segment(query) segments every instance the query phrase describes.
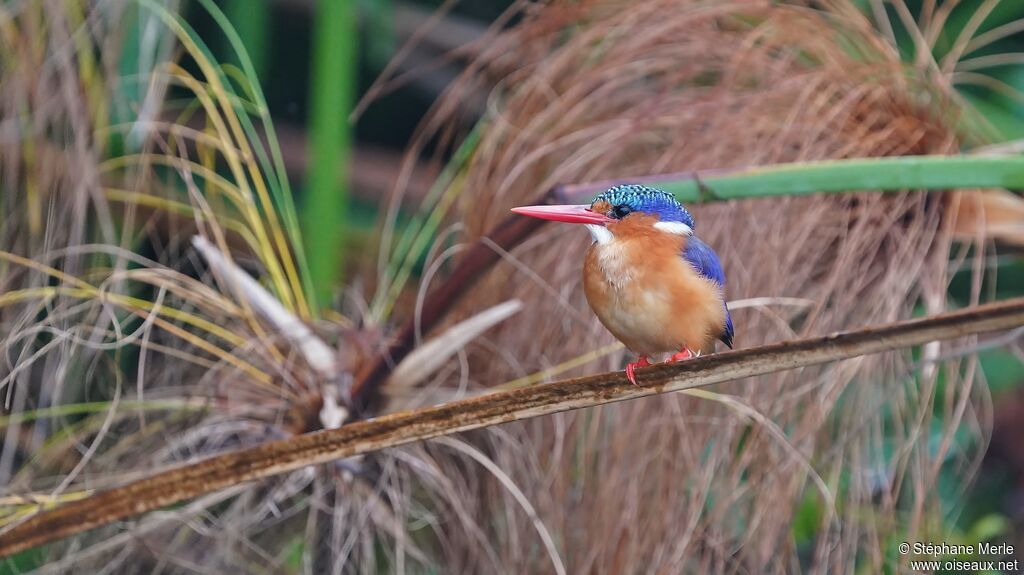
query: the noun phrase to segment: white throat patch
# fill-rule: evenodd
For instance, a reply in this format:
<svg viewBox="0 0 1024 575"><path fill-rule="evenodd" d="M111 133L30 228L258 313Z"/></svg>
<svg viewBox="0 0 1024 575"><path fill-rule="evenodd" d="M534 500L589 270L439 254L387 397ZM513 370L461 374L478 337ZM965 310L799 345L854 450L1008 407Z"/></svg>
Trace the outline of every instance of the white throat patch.
<svg viewBox="0 0 1024 575"><path fill-rule="evenodd" d="M588 230L591 234L595 242L599 244L606 244L610 242L614 239L613 235L605 226L597 224L585 224Z"/></svg>

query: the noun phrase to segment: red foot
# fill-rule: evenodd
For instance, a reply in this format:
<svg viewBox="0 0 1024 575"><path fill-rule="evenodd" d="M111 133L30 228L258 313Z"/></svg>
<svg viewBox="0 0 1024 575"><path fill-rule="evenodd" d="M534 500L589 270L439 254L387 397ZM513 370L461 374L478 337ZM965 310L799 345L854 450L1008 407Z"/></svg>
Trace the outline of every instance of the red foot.
<svg viewBox="0 0 1024 575"><path fill-rule="evenodd" d="M668 362L672 362L685 360L690 359L697 356L688 348L683 348L680 352L674 354L669 358Z"/></svg>
<svg viewBox="0 0 1024 575"><path fill-rule="evenodd" d="M628 380L634 385L639 386L635 377L635 368L649 366L648 356L644 355L640 355L636 362L628 363L625 370Z"/></svg>

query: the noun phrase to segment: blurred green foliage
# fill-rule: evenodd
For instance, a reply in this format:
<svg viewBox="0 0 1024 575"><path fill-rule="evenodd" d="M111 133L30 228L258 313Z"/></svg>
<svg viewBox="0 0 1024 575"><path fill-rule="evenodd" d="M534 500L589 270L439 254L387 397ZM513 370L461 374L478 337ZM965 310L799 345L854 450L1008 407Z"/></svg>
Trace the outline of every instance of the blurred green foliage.
<svg viewBox="0 0 1024 575"><path fill-rule="evenodd" d="M224 0L224 12L232 24L243 44L258 78L265 81L270 48L269 39L270 31L271 0ZM224 62L240 65L240 60L237 54L228 46L223 47L227 57Z"/></svg>
<svg viewBox="0 0 1024 575"><path fill-rule="evenodd" d="M348 0L322 0L317 4L314 31L313 73L311 79L311 114L309 124L309 168L300 219L316 298L323 305L328 305L341 277L343 228L346 223L349 151L352 143L352 131L347 120L355 97L356 42L357 32L355 6Z"/></svg>

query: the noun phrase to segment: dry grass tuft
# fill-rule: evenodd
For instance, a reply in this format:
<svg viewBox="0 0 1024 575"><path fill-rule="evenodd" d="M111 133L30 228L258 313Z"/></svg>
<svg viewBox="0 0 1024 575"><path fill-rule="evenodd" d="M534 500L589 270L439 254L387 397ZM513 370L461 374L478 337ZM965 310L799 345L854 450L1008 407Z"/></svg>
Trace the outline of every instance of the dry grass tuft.
<svg viewBox="0 0 1024 575"><path fill-rule="evenodd" d="M418 133L411 158L430 141L453 141L463 98L496 85L486 114L426 199L422 233L386 229L373 299L349 298L357 312L320 321L310 307L287 183L254 126L269 121L259 92L223 72L170 9L159 3L29 0L0 7L0 75L0 392L8 396L0 456L0 530L32 510L165 467L323 426L323 389L340 391L385 341L402 307L439 283L464 242L479 238L511 207L558 183L824 158L953 152L982 138L954 131L963 109L951 87L956 66L906 65L872 24L842 0L805 6L758 1L521 2L471 51L479 54ZM983 449L989 410L975 360L955 345L929 348L923 370L905 354L891 354L733 384L711 393L665 397L547 418L326 465L231 490L47 548L50 571L281 572L559 572L757 572L881 570L893 540L937 540L953 509L937 499L939 472L969 480ZM731 299L756 298L736 315L740 346L908 317L917 305L932 313L945 309L952 232L943 196L908 193L765 200L697 207L698 233L724 257ZM541 369L591 371L620 366L623 358L587 310L578 286L582 235L550 226L527 241L462 302L452 330L435 334L436 371L391 382L402 406L416 407L527 379ZM138 8L157 32L146 67L126 76L117 71ZM334 378L280 330L296 319L338 351ZM431 252L423 283L408 286L420 250ZM259 279L263 290L235 277L239 267ZM980 285L982 248L970 262Z"/></svg>
<svg viewBox="0 0 1024 575"><path fill-rule="evenodd" d="M345 324L316 324L317 331L344 352L317 363L299 340L317 336L281 327L311 320L288 190L273 148L263 143L255 127L268 119L265 103L243 75L229 76L210 56L176 12L179 3L28 0L0 6L0 273L0 401L0 486L0 530L35 510L37 501L49 505L196 458L297 433L324 425L323 389L339 390L358 364L358 347L368 339ZM352 474L337 468L318 475L307 472L209 497L173 512L51 546L41 556L54 571L132 571L152 566L181 572L196 568L252 571L250 563L278 572L310 515L312 485L331 486ZM229 255L215 266L190 247L197 233L209 252ZM240 266L263 280L263 288L242 285L232 274ZM298 527L279 537L273 526L298 521ZM132 24L145 29L146 41L131 40ZM324 364L337 368L333 378L323 375Z"/></svg>
<svg viewBox="0 0 1024 575"><path fill-rule="evenodd" d="M0 532L37 510L185 462L340 423L344 416L344 394L364 355L382 345L384 329L356 329L367 303L351 297L356 314L317 319L309 304L290 195L269 130L266 105L252 77L220 68L176 12L177 3L30 0L0 7L0 188L0 401ZM377 573L385 569L436 564L443 544L434 529L477 543L472 556L486 548L473 502L463 503L460 460L452 457L450 448L416 446L369 458L341 461L204 497L185 506L52 545L36 555L49 572L279 572L300 570ZM512 302L445 334L433 348L438 357L451 357L464 342L516 311ZM147 43L130 38L134 24L146 29ZM325 357L321 338L338 357ZM414 389L409 401L430 399ZM469 448L466 461L480 458Z"/></svg>
<svg viewBox="0 0 1024 575"><path fill-rule="evenodd" d="M937 497L940 471L969 484L986 442L990 406L973 357L959 358L959 346L930 346L925 355L954 358L922 369L909 354L889 354L733 384L722 390L729 397L665 397L543 419L476 438L539 510L539 518L553 534L570 572L848 572L856 564L877 572L892 558L890 544L939 536L955 510ZM486 40L480 57L426 121L427 134L457 121L461 95L496 83L472 153L450 186L460 192L461 241L477 239L505 216L509 207L527 203L556 184L695 170L833 158L952 153L984 139L955 129L963 112L949 73L938 73L929 61L908 66L872 23L845 1L816 8L756 1L686 2L652 0L638 3L599 1L518 5L519 24ZM740 347L907 317L920 305L932 312L945 309L952 233L943 218L946 196L909 190L898 194L868 194L723 203L696 207L697 232L725 261L730 298L800 298L810 306L761 305L735 313ZM505 382L606 348L612 340L588 311L578 281L586 233L551 225L519 247L462 305L463 314L516 296L528 304L467 364L472 382ZM489 502L476 516L499 546L498 564L479 561L512 572L552 571L528 516L513 509L512 496L495 482L481 481L466 499ZM577 369L577 373L622 366L621 352ZM816 473L836 499L834 509L813 482Z"/></svg>

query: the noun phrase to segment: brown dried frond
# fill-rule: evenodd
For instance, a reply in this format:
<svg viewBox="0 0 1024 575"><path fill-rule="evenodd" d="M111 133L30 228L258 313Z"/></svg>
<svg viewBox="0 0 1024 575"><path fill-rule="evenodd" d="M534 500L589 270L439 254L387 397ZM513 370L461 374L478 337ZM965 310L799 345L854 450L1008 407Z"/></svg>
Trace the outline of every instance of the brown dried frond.
<svg viewBox="0 0 1024 575"><path fill-rule="evenodd" d="M731 385L717 395L661 397L498 428L461 441L406 447L230 490L123 528L104 529L49 551L57 569L196 569L279 572L297 550L313 569L361 572L439 567L448 572L567 572L848 570L855 561L880 571L890 536L927 540L942 523L934 485L943 465L969 479L978 444L952 442L953 430L983 436L987 416L974 360L943 360L945 388L937 386L938 366L915 371L908 355L890 354ZM95 18L94 3L76 3L87 17L53 9L42 28L43 0L34 0L0 33L2 125L0 157L1 249L15 256L0 260L0 287L36 296L0 307L0 331L15 412L101 398L111 407L78 422L57 418L5 426L0 481L11 493L103 488L161 467L317 427L321 383L304 360L215 272L189 274L206 266L184 247L196 231L259 274L280 281L288 248L259 249L242 214L210 200L197 168L223 168L215 146L186 126L154 121L171 116L147 110L152 128L132 163L100 167L108 152L97 132L115 130L101 104L116 82L112 60L93 67L67 61L67 37L85 44L78 56L118 53L118 18ZM758 1L588 1L519 4L476 47L478 57L420 130L411 157L432 137L453 138L463 95L496 85L474 151L446 189L459 195L461 218L435 245L480 238L507 210L557 183L824 158L955 152L968 135L955 133L959 104L942 76L901 63L896 52L850 4L837 0L823 8ZM739 346L907 317L917 301L929 311L944 309L950 236L943 197L911 191L901 194L760 200L697 207L698 233L721 254L729 276L729 297L808 302L813 305L756 307L736 312ZM407 402L431 403L514 379L600 348L612 341L587 311L578 287L583 237L551 226L519 248L464 302L454 321L513 298L524 302L523 311L442 366ZM376 348L384 335L327 325L341 343L343 373L357 371L361 347ZM159 103L167 83L198 80L171 63L172 39L147 82ZM167 413L116 409L128 399L188 399ZM814 537L799 541L790 526L802 506L817 512ZM280 282L267 288L300 318L300 297ZM142 348L146 367L123 374L121 358ZM140 236L159 252L152 262L131 252ZM837 499L833 516L807 464ZM81 289L86 281L103 295L45 291L55 286ZM431 275L458 252L432 251ZM223 154L247 143L220 133ZM143 299L142 309L116 307L119 296ZM620 366L619 356L586 365L587 370ZM930 360L957 349L927 348Z"/></svg>
<svg viewBox="0 0 1024 575"><path fill-rule="evenodd" d="M288 258L299 259L280 204L288 200L260 194L278 174L259 161L258 142L229 119L259 106L242 106L250 91L235 91L210 60L173 31L176 4L30 0L0 7L0 337L0 402L9 398L0 412L0 494L11 501L61 501L185 462L342 423L345 383L387 335L382 327L355 328L360 318L339 315L307 327L310 315ZM412 447L244 485L136 523L104 528L46 548L47 568L62 572L190 570L200 567L219 572L280 572L297 554L314 571L380 572L374 565L435 566L438 556L463 555L449 564L479 565L486 526L476 521L482 501L462 503L462 456ZM426 350L435 364L458 353L463 344L518 309L511 301L446 333ZM154 38L151 66L125 76L120 68L129 23L142 21ZM0 504L0 531L35 510L32 505ZM439 374L419 368L408 381L448 381L451 369ZM471 551L457 550L433 531L479 544ZM407 400L414 404L429 400L429 395L412 389ZM358 313L367 306L357 296L349 299ZM337 345L337 358L320 341ZM487 565L501 565L494 550Z"/></svg>
<svg viewBox="0 0 1024 575"><path fill-rule="evenodd" d="M178 2L152 3L31 0L0 6L0 284L0 496L39 493L55 498L107 487L180 462L323 427L323 389L337 385L358 366L360 344L374 339L336 325L326 327L345 349L336 362L319 361L295 340L314 336L295 328L310 317L293 270L297 252L274 202L260 191L275 175L258 163L257 142L228 120L247 111L225 77L167 25L177 17ZM200 553L227 543L212 565L230 569L292 543L287 537L266 537L265 516L293 506L308 514L312 476L298 475L244 488L181 510L183 514L131 526L127 543L120 529L102 530L65 545L48 547L46 558L67 560L63 570L93 571L96 566L132 571L165 560L172 541ZM202 234L243 273L266 279L264 292L240 290L228 264L213 266L188 247L194 234ZM129 23L143 21L152 37L132 49L146 51L132 74L122 72ZM193 532L191 522L214 506L225 506L223 521L238 524L240 532L225 540L223 530ZM201 107L164 99L172 83L202 96ZM260 540L238 556L226 551L250 538ZM281 302L270 314L253 292ZM19 518L6 507L0 511L2 527ZM337 370L337 380L325 381L324 366ZM322 475L329 479L345 475L332 467ZM183 553L179 567L193 558ZM199 130L188 123L198 116Z"/></svg>
<svg viewBox="0 0 1024 575"><path fill-rule="evenodd" d="M483 235L514 206L531 201L556 184L806 160L959 152L961 143L981 138L956 131L961 106L944 77L900 61L898 52L853 5L840 1L817 7L761 1L616 1L521 3L521 23L487 40L479 59L438 105L426 128L450 126L458 119L460 97L483 85L496 84L472 156L453 183L461 192L460 214L466 243ZM944 526L935 487L942 468L969 482L984 442L951 443L955 429L977 440L985 434L988 415L974 357L917 370L909 354L888 354L734 384L724 390L775 423L836 495L838 515L829 515L806 470L772 434L716 401L681 396L644 400L505 428L488 442L491 455L533 502L558 542L569 572L848 572L855 563L882 570L891 538L924 539ZM919 303L932 312L945 309L951 235L943 216L946 196L910 190L903 193L777 198L696 206L697 234L718 251L726 267L728 298L785 297L812 301L810 308L764 306L735 313L739 347L908 317ZM468 364L471 381L501 383L581 355L613 341L587 310L579 283L585 233L551 225L516 249L461 305L464 314L516 296L525 302L524 312L504 323ZM487 502L477 511L506 571L550 571L552 563L541 553L522 551L540 545L536 533L499 484L482 479L466 499ZM813 539L797 541L792 525L802 507L819 510ZM621 367L621 354L584 369ZM946 397L937 398L936 366L944 372ZM931 346L926 358L945 357L952 349ZM942 417L932 416L937 402L951 407Z"/></svg>

